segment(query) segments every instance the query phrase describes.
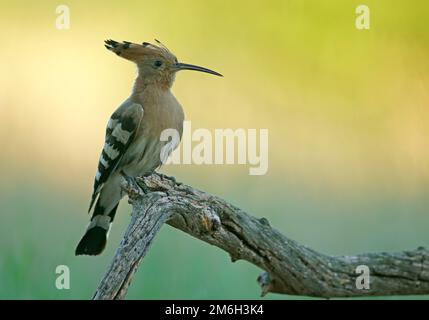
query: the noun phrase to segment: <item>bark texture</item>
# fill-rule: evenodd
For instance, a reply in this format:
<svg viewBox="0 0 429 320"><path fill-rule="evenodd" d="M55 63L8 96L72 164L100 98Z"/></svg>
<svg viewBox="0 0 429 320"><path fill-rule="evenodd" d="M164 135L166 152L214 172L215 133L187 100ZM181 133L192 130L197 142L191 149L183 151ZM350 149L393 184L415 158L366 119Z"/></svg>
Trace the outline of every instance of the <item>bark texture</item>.
<svg viewBox="0 0 429 320"><path fill-rule="evenodd" d="M229 253L233 262L240 259L245 260L265 270L258 278L263 296L269 292L326 298L343 297L429 294L429 251L422 247L412 250L393 253L366 253L350 256L329 256L315 251L288 238L272 227L266 218L258 219L217 197L178 182L173 178L155 173L151 176L135 180L126 179L123 186L133 207L131 222L115 255L93 298L98 299L123 299L134 274L160 228L166 223L201 240L218 247ZM361 265L368 266L370 274L370 289L358 289L356 285L361 274L356 272L356 268Z"/></svg>

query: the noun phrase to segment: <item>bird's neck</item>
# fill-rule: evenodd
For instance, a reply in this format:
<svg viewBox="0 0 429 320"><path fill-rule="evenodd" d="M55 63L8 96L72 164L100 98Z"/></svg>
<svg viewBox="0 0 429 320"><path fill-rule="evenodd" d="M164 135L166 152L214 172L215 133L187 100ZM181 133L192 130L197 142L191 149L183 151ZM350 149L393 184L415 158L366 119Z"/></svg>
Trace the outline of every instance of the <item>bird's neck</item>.
<svg viewBox="0 0 429 320"><path fill-rule="evenodd" d="M154 79L148 78L139 73L134 83L132 94L134 95L143 93L148 87L152 87L156 88L160 90L169 91L172 86L174 79L174 75L169 75L161 76L158 78Z"/></svg>
<svg viewBox="0 0 429 320"><path fill-rule="evenodd" d="M139 74L134 83L134 84L132 92L132 95L137 95L141 94L145 90L148 85L148 82L144 80L146 79L140 75Z"/></svg>
<svg viewBox="0 0 429 320"><path fill-rule="evenodd" d="M170 86L162 85L164 84L152 81L148 81L147 78L143 77L139 75L135 80L131 96L138 99L142 99L144 95L145 96L157 96L170 93Z"/></svg>

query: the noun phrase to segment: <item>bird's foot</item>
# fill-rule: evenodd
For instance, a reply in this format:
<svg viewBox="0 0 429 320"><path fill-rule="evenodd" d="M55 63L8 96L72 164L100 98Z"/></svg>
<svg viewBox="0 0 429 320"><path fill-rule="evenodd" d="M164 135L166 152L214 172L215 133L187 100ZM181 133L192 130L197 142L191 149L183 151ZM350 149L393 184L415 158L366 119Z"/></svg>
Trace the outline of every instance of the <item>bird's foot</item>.
<svg viewBox="0 0 429 320"><path fill-rule="evenodd" d="M173 182L173 184L178 185L183 184L178 182L177 182L176 178L173 176L168 176L162 173L159 173L158 171L159 176L164 180L169 180Z"/></svg>
<svg viewBox="0 0 429 320"><path fill-rule="evenodd" d="M139 185L144 194L147 194L151 192L145 183L144 182L140 184Z"/></svg>

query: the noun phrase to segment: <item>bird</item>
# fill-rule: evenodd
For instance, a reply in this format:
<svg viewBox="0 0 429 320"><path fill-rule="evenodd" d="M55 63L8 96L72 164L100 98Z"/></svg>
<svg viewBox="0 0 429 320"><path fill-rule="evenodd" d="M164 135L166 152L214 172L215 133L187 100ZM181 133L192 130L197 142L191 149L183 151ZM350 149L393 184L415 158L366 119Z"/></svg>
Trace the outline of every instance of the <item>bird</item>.
<svg viewBox="0 0 429 320"><path fill-rule="evenodd" d="M172 86L177 72L183 70L190 70L202 72L218 76L223 76L216 71L195 65L179 62L175 55L164 45L160 41L155 39L156 45L148 42L136 43L125 41L120 42L110 39L105 41L105 48L122 58L135 63L138 71L131 94L113 113L107 123L104 145L100 156L88 213L92 212L91 218L84 235L75 249L75 255L99 255L105 249L108 235L120 201L124 195L120 185L125 177L134 177L150 175L163 164L160 154L162 149L167 142L160 139L161 133L166 129L177 130L181 140L183 130L184 112L182 107L171 91ZM169 150L169 154L178 146L179 142Z"/></svg>

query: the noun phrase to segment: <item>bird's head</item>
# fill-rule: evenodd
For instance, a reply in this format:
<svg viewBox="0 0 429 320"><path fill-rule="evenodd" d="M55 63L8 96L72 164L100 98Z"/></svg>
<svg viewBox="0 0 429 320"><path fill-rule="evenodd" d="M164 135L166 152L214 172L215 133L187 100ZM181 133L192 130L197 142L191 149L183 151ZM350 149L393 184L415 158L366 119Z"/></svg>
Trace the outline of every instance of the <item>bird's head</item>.
<svg viewBox="0 0 429 320"><path fill-rule="evenodd" d="M218 76L222 76L222 75L212 70L199 66L178 62L176 56L169 51L163 44L156 40L157 45L146 42L139 44L128 42L127 41L119 42L112 40L105 40L105 47L119 56L125 59L135 62L138 66L139 74L146 83L151 83L158 84L165 87L170 88L174 80L176 72L183 70L191 70L203 72Z"/></svg>

